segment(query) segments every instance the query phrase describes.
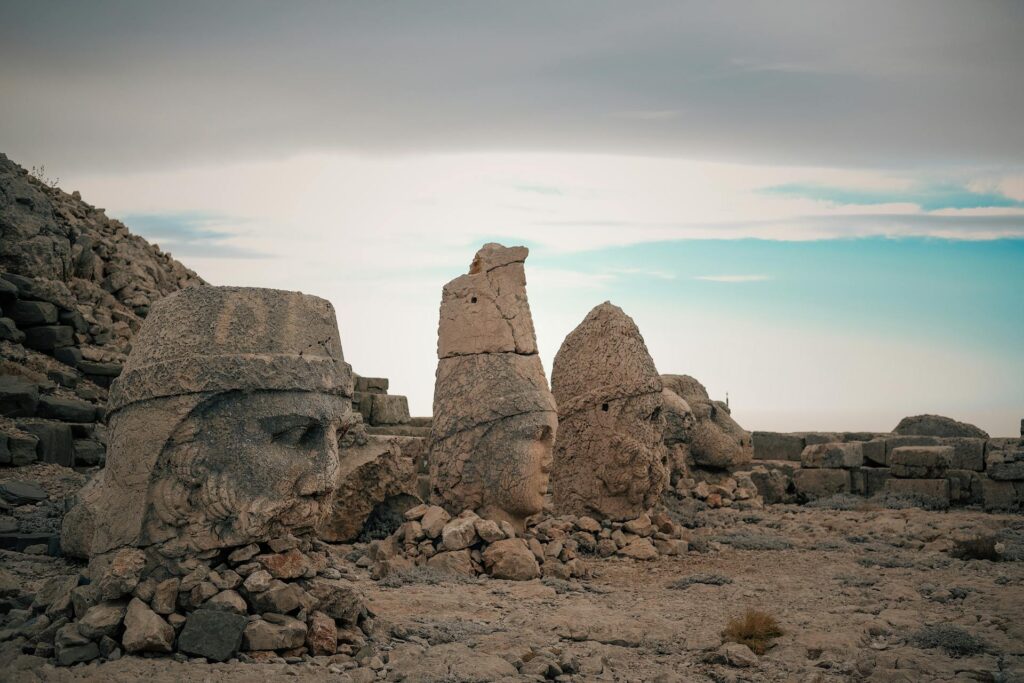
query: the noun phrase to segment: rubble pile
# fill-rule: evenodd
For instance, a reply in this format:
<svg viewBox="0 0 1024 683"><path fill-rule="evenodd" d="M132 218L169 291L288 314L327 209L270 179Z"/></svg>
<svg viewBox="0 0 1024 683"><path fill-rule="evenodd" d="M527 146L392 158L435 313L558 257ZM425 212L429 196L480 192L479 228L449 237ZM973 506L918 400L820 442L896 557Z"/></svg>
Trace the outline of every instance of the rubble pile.
<svg viewBox="0 0 1024 683"><path fill-rule="evenodd" d="M349 579L347 563L333 547L316 540L286 536L266 542L213 550L185 558L168 557L156 549L124 548L77 576L59 576L45 583L29 605L9 611L0 632L0 640L19 640L23 651L55 659L58 664L67 666L100 658L114 660L125 654L181 654L213 661L226 661L242 654L255 661L277 657L355 655L366 646L371 616L362 596Z"/></svg>
<svg viewBox="0 0 1024 683"><path fill-rule="evenodd" d="M544 577L564 580L587 577L591 574L585 558L617 556L637 560L651 560L663 556L683 555L688 551L687 531L675 523L663 512L641 515L625 522L605 520L599 521L587 516L544 517L527 527L524 534L519 535L509 522L483 519L468 509L453 519L442 507L423 504L406 512L406 521L392 536L370 545L367 556L372 578L380 579L394 572L420 566L471 577L486 575L498 579L522 581Z"/></svg>
<svg viewBox="0 0 1024 683"><path fill-rule="evenodd" d="M39 180L0 153L0 465L23 465L37 460L68 466L94 466L104 462L106 437L103 421L108 386L120 373L136 333L154 301L175 291L204 281L155 245L129 232L125 225L107 217L102 210L83 202L77 192L70 195Z"/></svg>

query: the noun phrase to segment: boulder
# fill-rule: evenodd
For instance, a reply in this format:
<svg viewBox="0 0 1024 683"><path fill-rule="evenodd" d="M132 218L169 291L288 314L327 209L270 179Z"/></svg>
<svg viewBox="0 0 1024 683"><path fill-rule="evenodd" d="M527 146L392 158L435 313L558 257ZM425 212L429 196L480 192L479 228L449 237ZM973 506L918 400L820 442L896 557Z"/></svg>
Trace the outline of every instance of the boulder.
<svg viewBox="0 0 1024 683"><path fill-rule="evenodd" d="M943 437L970 437L988 439L988 433L973 425L957 421L949 417L927 414L903 418L892 432L898 435L911 435Z"/></svg>
<svg viewBox="0 0 1024 683"><path fill-rule="evenodd" d="M438 552L429 558L427 562L427 567L443 572L457 574L472 577L476 576L476 572L468 549L451 551L444 551Z"/></svg>
<svg viewBox="0 0 1024 683"><path fill-rule="evenodd" d="M88 609L78 623L79 632L84 636L92 640L98 641L104 636L113 636L124 619L126 611L126 604L122 602L104 602L93 606Z"/></svg>
<svg viewBox="0 0 1024 683"><path fill-rule="evenodd" d="M663 442L662 383L637 326L620 308L606 302L591 310L581 324L566 337L555 359L552 374L552 387L558 407L559 423L551 479L554 507L559 514L587 515L602 519L625 520L635 518L654 505L668 481L667 456Z"/></svg>
<svg viewBox="0 0 1024 683"><path fill-rule="evenodd" d="M498 541L488 546L483 553L483 562L485 567L493 578L521 581L534 579L540 577L540 568L535 557L524 540L519 538L512 538Z"/></svg>
<svg viewBox="0 0 1024 683"><path fill-rule="evenodd" d="M747 466L753 457L753 447L751 434L743 429L732 417L728 406L723 402L711 400L705 387L696 379L687 375L662 375L661 378L665 388L685 400L693 412L693 425L690 429L688 442L690 454L695 464L701 467L716 469L734 470Z"/></svg>
<svg viewBox="0 0 1024 683"><path fill-rule="evenodd" d="M246 616L225 611L204 608L195 611L188 615L178 640L177 646L180 651L193 656L205 658L212 661L223 662L235 656L241 646L244 633L249 622Z"/></svg>
<svg viewBox="0 0 1024 683"><path fill-rule="evenodd" d="M151 652L168 653L173 650L174 630L168 623L137 598L133 598L128 605L124 620L125 629L122 642L126 652L131 653Z"/></svg>
<svg viewBox="0 0 1024 683"><path fill-rule="evenodd" d="M58 312L56 306L48 302L34 301L18 301L12 306L5 307L5 313L21 328L32 326L53 324L58 322Z"/></svg>
<svg viewBox="0 0 1024 683"><path fill-rule="evenodd" d="M338 640L337 629L334 619L321 611L315 611L310 615L306 639L306 646L313 656L329 656L335 654Z"/></svg>
<svg viewBox="0 0 1024 683"><path fill-rule="evenodd" d="M292 617L276 614L266 614L263 619L250 621L244 628L243 637L243 647L245 651L279 650L301 647L306 640L307 628L306 624Z"/></svg>

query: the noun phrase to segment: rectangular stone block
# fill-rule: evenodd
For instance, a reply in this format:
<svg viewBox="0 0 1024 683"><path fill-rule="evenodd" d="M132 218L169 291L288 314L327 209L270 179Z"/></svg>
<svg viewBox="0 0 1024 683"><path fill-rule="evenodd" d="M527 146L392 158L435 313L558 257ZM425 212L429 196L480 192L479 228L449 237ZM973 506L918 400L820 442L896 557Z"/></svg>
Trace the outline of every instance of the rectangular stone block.
<svg viewBox="0 0 1024 683"><path fill-rule="evenodd" d="M983 507L987 511L1010 511L1018 509L1021 504L1021 499L1013 481L995 481L986 476L981 476L981 487Z"/></svg>
<svg viewBox="0 0 1024 683"><path fill-rule="evenodd" d="M798 434L772 432L754 431L752 435L754 458L760 460L780 460L799 461L805 445L804 438Z"/></svg>
<svg viewBox="0 0 1024 683"><path fill-rule="evenodd" d="M890 453L889 458L893 476L898 478L915 479L936 479L945 477L946 470L951 469L954 449L950 446L903 446L893 449Z"/></svg>
<svg viewBox="0 0 1024 683"><path fill-rule="evenodd" d="M982 503L981 476L977 471L962 469L951 469L945 474L950 483L950 497L952 502L964 505Z"/></svg>
<svg viewBox="0 0 1024 683"><path fill-rule="evenodd" d="M890 468L880 467L872 467L870 468L863 468L860 470L865 480L865 496L872 497L884 491L885 485L891 476L891 472Z"/></svg>
<svg viewBox="0 0 1024 683"><path fill-rule="evenodd" d="M51 352L56 348L69 346L73 345L73 327L58 325L47 325L36 327L32 327L25 330L25 346L34 350L45 352Z"/></svg>
<svg viewBox="0 0 1024 683"><path fill-rule="evenodd" d="M891 454L893 449L905 446L924 446L941 445L941 441L938 437L924 436L902 436L897 435L893 436L885 437L886 449L886 456L891 464Z"/></svg>
<svg viewBox="0 0 1024 683"><path fill-rule="evenodd" d="M801 462L803 468L843 468L847 469L861 467L864 461L862 445L860 442L841 443L829 443L809 445L802 451Z"/></svg>
<svg viewBox="0 0 1024 683"><path fill-rule="evenodd" d="M391 425L407 423L410 419L407 397L399 395L373 394L370 421L371 425Z"/></svg>
<svg viewBox="0 0 1024 683"><path fill-rule="evenodd" d="M822 444L827 443L841 442L842 440L841 435L837 433L823 432L804 432L799 433L804 439L806 445Z"/></svg>
<svg viewBox="0 0 1024 683"><path fill-rule="evenodd" d="M56 307L50 303L38 301L18 301L12 306L7 307L6 314L22 328L39 325L47 325L56 323L58 318L58 312Z"/></svg>
<svg viewBox="0 0 1024 683"><path fill-rule="evenodd" d="M369 377L358 376L355 380L355 390L366 393L377 394L387 393L389 386L389 378Z"/></svg>
<svg viewBox="0 0 1024 683"><path fill-rule="evenodd" d="M1011 451L994 451L989 454L986 461L986 472L989 478L999 481L1024 481L1024 450L1013 450Z"/></svg>
<svg viewBox="0 0 1024 683"><path fill-rule="evenodd" d="M885 484L885 491L893 495L909 497L929 507L944 509L950 506L950 485L948 479L907 479L889 478Z"/></svg>
<svg viewBox="0 0 1024 683"><path fill-rule="evenodd" d="M883 467L888 466L889 462L887 457L886 444L885 439L872 439L861 444L865 462L867 464Z"/></svg>
<svg viewBox="0 0 1024 683"><path fill-rule="evenodd" d="M984 467L986 440L981 438L963 437L947 437L941 439L942 445L951 446L954 450L950 466L954 469L982 471Z"/></svg>
<svg viewBox="0 0 1024 683"><path fill-rule="evenodd" d="M33 435L38 438L37 453L40 461L70 467L74 466L74 455L72 429L67 424L56 422L47 422L39 421L27 422L18 421L18 428Z"/></svg>
<svg viewBox="0 0 1024 683"><path fill-rule="evenodd" d="M864 472L864 468L854 468L849 470L850 474L851 487L851 491L854 495L865 496L867 495L866 490L867 485L866 476Z"/></svg>
<svg viewBox="0 0 1024 683"><path fill-rule="evenodd" d="M800 469L794 475L793 481L796 492L803 500L811 500L822 498L841 493L851 493L851 482L850 471L843 469L818 469Z"/></svg>

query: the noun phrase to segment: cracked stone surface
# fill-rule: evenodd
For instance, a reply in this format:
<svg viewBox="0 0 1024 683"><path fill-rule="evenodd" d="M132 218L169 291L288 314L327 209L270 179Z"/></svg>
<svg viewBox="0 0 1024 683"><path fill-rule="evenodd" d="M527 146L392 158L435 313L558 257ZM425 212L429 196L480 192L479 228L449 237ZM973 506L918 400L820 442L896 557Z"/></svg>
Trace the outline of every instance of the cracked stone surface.
<svg viewBox="0 0 1024 683"><path fill-rule="evenodd" d="M620 308L606 302L591 310L581 324L567 336L555 358L552 376L552 387L559 411L559 430L555 446L552 476L552 488L555 510L561 514L589 515L601 519L623 520L637 517L656 503L667 481L666 452L663 444L662 383L637 326Z"/></svg>
<svg viewBox="0 0 1024 683"><path fill-rule="evenodd" d="M431 435L430 471L431 491L436 503L457 514L468 508L489 519L506 520L521 529L527 517L542 510L558 417L536 347L535 335L527 297L524 263L529 251L524 247L506 247L492 243L480 248L467 273L448 283L443 289L439 320L438 356Z"/></svg>

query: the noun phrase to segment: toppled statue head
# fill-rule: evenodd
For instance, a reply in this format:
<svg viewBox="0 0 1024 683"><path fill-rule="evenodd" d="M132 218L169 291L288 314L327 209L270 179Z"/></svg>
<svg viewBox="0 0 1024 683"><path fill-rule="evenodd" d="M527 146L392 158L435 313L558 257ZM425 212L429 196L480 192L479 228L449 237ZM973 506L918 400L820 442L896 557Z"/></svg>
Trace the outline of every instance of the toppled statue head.
<svg viewBox="0 0 1024 683"><path fill-rule="evenodd" d="M555 511L559 513L595 516L600 519L625 520L637 517L656 503L667 481L666 452L662 442L664 428L662 382L635 322L619 308L606 302L592 309L581 324L568 335L555 358L552 375L552 388L558 407L560 428L555 448L552 484Z"/></svg>
<svg viewBox="0 0 1024 683"><path fill-rule="evenodd" d="M137 337L123 372L112 387L108 404L109 434L107 466L85 490L65 520L61 538L66 553L89 557L121 547L162 544L171 552L197 552L311 531L327 510L339 467L338 439L353 422L350 407L352 375L343 358L334 309L326 300L296 292L251 288L195 286L157 301Z"/></svg>
<svg viewBox="0 0 1024 683"><path fill-rule="evenodd" d="M701 467L732 470L748 464L753 457L752 436L733 419L727 405L720 401L711 400L705 387L696 379L687 375L661 375L665 389L682 399L682 403L676 401L675 405L685 405L692 414L686 415L680 410L676 410L677 416L671 421L679 427L671 431L671 438L666 433L666 444L681 443L686 444L694 464Z"/></svg>
<svg viewBox="0 0 1024 683"><path fill-rule="evenodd" d="M547 490L552 448L557 430L557 413L537 351L534 331L525 289L524 262L529 251L524 247L507 248L497 244L486 244L477 254L468 273L444 285L440 310L438 356L431 435L431 492L434 502L456 514L468 508L487 518L505 520L521 529L528 517L542 511Z"/></svg>

